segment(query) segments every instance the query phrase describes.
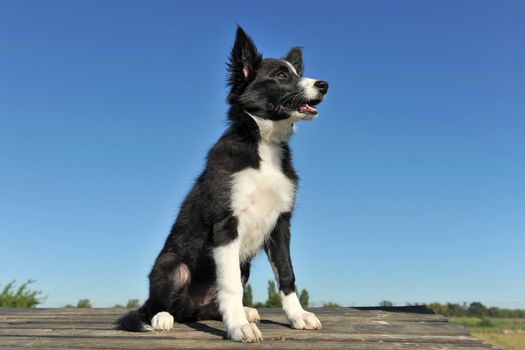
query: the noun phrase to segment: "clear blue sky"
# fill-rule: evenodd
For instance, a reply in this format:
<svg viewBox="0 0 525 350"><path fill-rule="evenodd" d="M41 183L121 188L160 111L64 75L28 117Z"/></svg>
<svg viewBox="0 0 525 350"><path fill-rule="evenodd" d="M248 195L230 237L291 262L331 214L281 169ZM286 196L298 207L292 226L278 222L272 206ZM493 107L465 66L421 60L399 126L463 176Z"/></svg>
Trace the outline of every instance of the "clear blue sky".
<svg viewBox="0 0 525 350"><path fill-rule="evenodd" d="M206 152L223 131L225 124L225 65L237 22L243 26L266 56L282 56L291 46L303 45L306 75L327 80L331 87L317 120L300 125L292 145L301 183L293 225L292 253L299 287L308 289L313 302L333 301L346 305L374 305L386 298L396 303L480 301L488 305L525 308L525 4L520 1L474 1L442 1L238 2L112 1L2 1L0 16L0 284L34 278L36 287L48 295L46 306L59 306L89 297L95 306L108 306L147 296L147 275L177 213L178 206L202 168ZM257 300L265 299L266 282L273 277L264 253L255 259L251 280Z"/></svg>

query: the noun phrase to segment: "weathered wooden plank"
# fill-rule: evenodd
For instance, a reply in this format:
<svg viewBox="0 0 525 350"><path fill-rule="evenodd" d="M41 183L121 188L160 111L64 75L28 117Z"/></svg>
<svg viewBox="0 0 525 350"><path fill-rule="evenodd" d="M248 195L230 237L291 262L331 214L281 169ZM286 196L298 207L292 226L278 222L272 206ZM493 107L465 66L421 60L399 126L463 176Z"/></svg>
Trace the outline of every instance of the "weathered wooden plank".
<svg viewBox="0 0 525 350"><path fill-rule="evenodd" d="M0 309L0 321L16 317L17 320L31 319L30 320L50 318L55 319L60 319L64 318L73 319L77 318L84 320L94 318L100 320L113 320L124 314L130 310L122 309L26 309ZM442 322L446 322L446 318L440 315L430 314L395 313L376 310L370 311L357 310L352 308L316 308L315 312L319 317L334 318L341 318L350 319L355 318L360 320L367 319L401 320L408 321L419 321L423 320L428 321L433 320ZM279 317L284 320L283 312L279 309L263 309L264 314L270 318Z"/></svg>
<svg viewBox="0 0 525 350"><path fill-rule="evenodd" d="M367 334L401 334L414 335L423 334L446 335L467 335L466 331L462 327L451 324L444 324L437 328L435 323L424 323L426 322L414 323L392 322L380 324L376 323L359 323L349 324L341 322L325 322L323 324L323 330L342 333ZM43 323L39 324L31 323L26 323L22 324L10 324L6 326L0 327L0 330L19 329L55 329L96 330L111 329L111 325L100 323ZM277 329L283 333L291 332L295 335L297 331L290 328L286 325L278 323L269 322L263 319L260 325L262 329ZM207 321L199 324L206 325L212 329L222 330L224 326L218 322ZM188 330L184 324L177 324L171 332L182 332ZM196 323L190 324L195 325Z"/></svg>
<svg viewBox="0 0 525 350"><path fill-rule="evenodd" d="M386 318L370 318L366 317L356 318L348 318L338 315L320 316L325 330L329 329L342 332L363 333L380 333L429 334L443 335L466 334L463 328L459 326L450 324L448 322L420 321L411 320L411 322L392 320L386 321ZM0 329L5 328L13 329L18 328L35 329L33 328L66 329L70 328L79 329L108 329L112 328L113 318L103 320L92 317L84 319L80 318L74 320L66 319L60 319L54 320L48 317L42 319L25 317L21 319L10 317L0 321ZM268 329L277 327L284 331L295 331L290 329L282 315L276 316L269 315L265 310L261 312L262 319L261 324ZM215 321L203 321L195 324L200 324L219 329L223 329L223 323ZM174 332L184 329L184 324L175 324ZM438 322L440 327L435 327Z"/></svg>
<svg viewBox="0 0 525 350"><path fill-rule="evenodd" d="M276 329L270 330L265 328L264 337L267 341L277 341L286 339L292 341L305 341L312 340L317 342L322 341L358 341L377 342L386 341L394 343L401 343L408 342L413 343L444 344L453 343L457 345L467 346L478 345L481 341L467 335L440 336L436 335L404 334L369 334L339 333L328 330L323 330L319 332L297 331L286 332ZM155 339L192 340L202 341L213 340L219 340L224 338L224 332L219 330L204 331L198 332L189 328L185 331L179 331L144 333L134 333L116 332L109 330L72 330L36 329L24 330L18 329L14 330L0 329L0 337L18 336L22 336L39 338L43 337L54 338L73 338L122 339L126 341L137 341L155 338Z"/></svg>
<svg viewBox="0 0 525 350"><path fill-rule="evenodd" d="M0 309L0 348L17 348L21 349L40 348L58 349L63 348L90 349L161 349L165 348L198 349L244 349L248 346L264 349L373 349L413 349L436 350L452 349L465 350L491 349L492 347L478 339L469 336L463 327L448 323L444 317L431 314L425 314L390 312L379 310L359 310L351 308L313 309L323 322L323 329L319 331L301 331L290 329L280 309L259 309L262 320L259 326L266 340L261 344L240 344L224 340L225 333L222 322L210 321L176 324L172 331L166 332L131 333L112 329L114 320L127 311L126 309Z"/></svg>
<svg viewBox="0 0 525 350"><path fill-rule="evenodd" d="M40 348L59 349L63 348L76 349L146 349L150 350L157 349L244 349L248 348L271 349L325 349L380 350L403 349L438 350L452 349L457 350L487 350L486 345L480 342L467 345L451 343L445 344L440 344L420 342L402 342L385 340L375 341L329 341L295 340L291 341L287 339L270 341L266 340L258 344L244 344L221 340L191 340L156 338L150 339L146 342L136 341L124 341L120 339L72 338L55 338L41 337L39 338L23 336L19 337L0 337L0 346L12 348Z"/></svg>
<svg viewBox="0 0 525 350"><path fill-rule="evenodd" d="M364 320L360 322L344 322L344 320L334 321L323 319L323 329L342 332L363 333L381 333L425 334L450 335L466 334L465 330L460 326L447 323L441 324L437 328L435 322L421 322L377 321ZM36 322L27 321L25 322L18 322L0 323L0 329L112 329L112 324L94 321L90 322ZM273 329L277 328L283 331L296 331L289 328L286 323L267 319L264 316L260 325L267 329ZM205 325L212 328L223 329L223 323L214 321L204 321L199 323L175 324L174 332L185 330L185 325Z"/></svg>

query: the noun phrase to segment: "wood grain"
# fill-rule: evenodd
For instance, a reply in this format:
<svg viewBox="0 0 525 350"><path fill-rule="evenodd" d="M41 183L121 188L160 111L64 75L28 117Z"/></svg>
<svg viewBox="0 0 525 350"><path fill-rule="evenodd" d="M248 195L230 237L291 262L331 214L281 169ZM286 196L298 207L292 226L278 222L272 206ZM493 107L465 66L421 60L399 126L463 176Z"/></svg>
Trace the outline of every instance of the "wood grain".
<svg viewBox="0 0 525 350"><path fill-rule="evenodd" d="M104 309L84 309L68 308L46 309L0 309L0 348L15 349L244 349L249 348L272 349L352 349L375 350L392 349L413 349L436 350L454 349L461 350L496 349L490 345L469 335L462 326L449 323L445 317L429 313L406 312L402 309L378 310L361 310L353 308L315 308L310 310L316 313L323 324L323 329L319 331L302 331L289 328L281 309L260 309L261 321L259 327L265 340L259 344L242 344L224 340L225 333L221 322L209 321L176 324L172 331L163 332L134 333L115 330L112 322L129 310L112 308Z"/></svg>

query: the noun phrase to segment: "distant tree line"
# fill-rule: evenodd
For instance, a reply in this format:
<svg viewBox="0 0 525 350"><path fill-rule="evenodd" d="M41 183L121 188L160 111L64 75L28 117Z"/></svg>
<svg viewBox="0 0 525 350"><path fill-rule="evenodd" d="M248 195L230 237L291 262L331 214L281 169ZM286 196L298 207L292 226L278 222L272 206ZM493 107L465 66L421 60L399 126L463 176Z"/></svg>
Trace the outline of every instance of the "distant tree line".
<svg viewBox="0 0 525 350"><path fill-rule="evenodd" d="M436 302L425 305L432 309L435 313L444 315L445 316L468 317L475 317L482 318L486 317L505 318L525 318L525 310L521 309L510 309L494 307L487 307L480 302L464 303L460 304L456 303L450 303L442 304Z"/></svg>
<svg viewBox="0 0 525 350"><path fill-rule="evenodd" d="M80 299L77 304L76 306L69 304L65 305L64 308L91 308L92 306L90 300L91 299ZM114 305L113 308L124 308L135 309L139 307L140 306L139 301L139 299L129 299L126 305L127 306L125 306L118 304Z"/></svg>
<svg viewBox="0 0 525 350"><path fill-rule="evenodd" d="M477 317L482 319L486 317L503 318L525 318L525 309L512 309L493 307L487 307L480 302L464 303L449 303L443 304L435 302L429 304L417 303L413 304L407 303L407 305L425 305L431 309L436 313L446 316L461 317ZM45 301L45 297L41 297L43 291L33 290L29 286L36 281L30 279L16 288L15 281L7 283L0 291L0 307L27 308L32 308ZM272 281L268 281L267 294L267 301L253 303L253 293L251 285L247 284L244 289L243 302L244 306L257 307L281 307L280 295L276 289L276 284ZM308 307L309 303L309 293L305 288L297 292L299 299L303 307ZM80 299L76 306L68 304L63 307L80 308L92 308L91 303L89 299ZM140 306L139 299L129 299L125 308L135 309ZM393 302L386 300L382 300L379 305L385 307L394 306ZM331 302L323 303L323 307L338 307L341 305ZM124 305L117 304L112 307L124 308Z"/></svg>
<svg viewBox="0 0 525 350"><path fill-rule="evenodd" d="M487 307L479 302L475 302L469 303L465 302L461 304L457 303L447 303L443 304L436 302L427 304L423 303L406 303L407 306L412 306L423 305L433 310L436 314L440 314L449 317L449 316L456 317L472 317L483 318L487 317L502 318L525 318L525 309L510 309L494 307ZM393 302L386 300L379 302L379 306L386 307L394 306Z"/></svg>

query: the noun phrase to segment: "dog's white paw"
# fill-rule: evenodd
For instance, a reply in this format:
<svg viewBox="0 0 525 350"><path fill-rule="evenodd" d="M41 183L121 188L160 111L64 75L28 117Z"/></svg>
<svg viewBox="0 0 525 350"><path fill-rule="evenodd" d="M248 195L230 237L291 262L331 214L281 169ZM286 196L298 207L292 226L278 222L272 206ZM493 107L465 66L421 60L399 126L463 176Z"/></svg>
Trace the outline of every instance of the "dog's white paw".
<svg viewBox="0 0 525 350"><path fill-rule="evenodd" d="M306 311L301 311L292 317L288 319L290 326L295 329L308 330L318 330L322 328L321 323L314 313Z"/></svg>
<svg viewBox="0 0 525 350"><path fill-rule="evenodd" d="M258 312L255 308L245 307L244 308L246 315L247 318L250 323L259 323L260 319L259 313Z"/></svg>
<svg viewBox="0 0 525 350"><path fill-rule="evenodd" d="M235 328L228 329L227 334L229 339L234 341L250 343L253 343L262 341L262 335L255 323L248 323Z"/></svg>
<svg viewBox="0 0 525 350"><path fill-rule="evenodd" d="M168 331L172 329L174 324L174 320L173 316L169 313L164 311L158 313L153 317L151 321L151 325L154 330L161 331Z"/></svg>

